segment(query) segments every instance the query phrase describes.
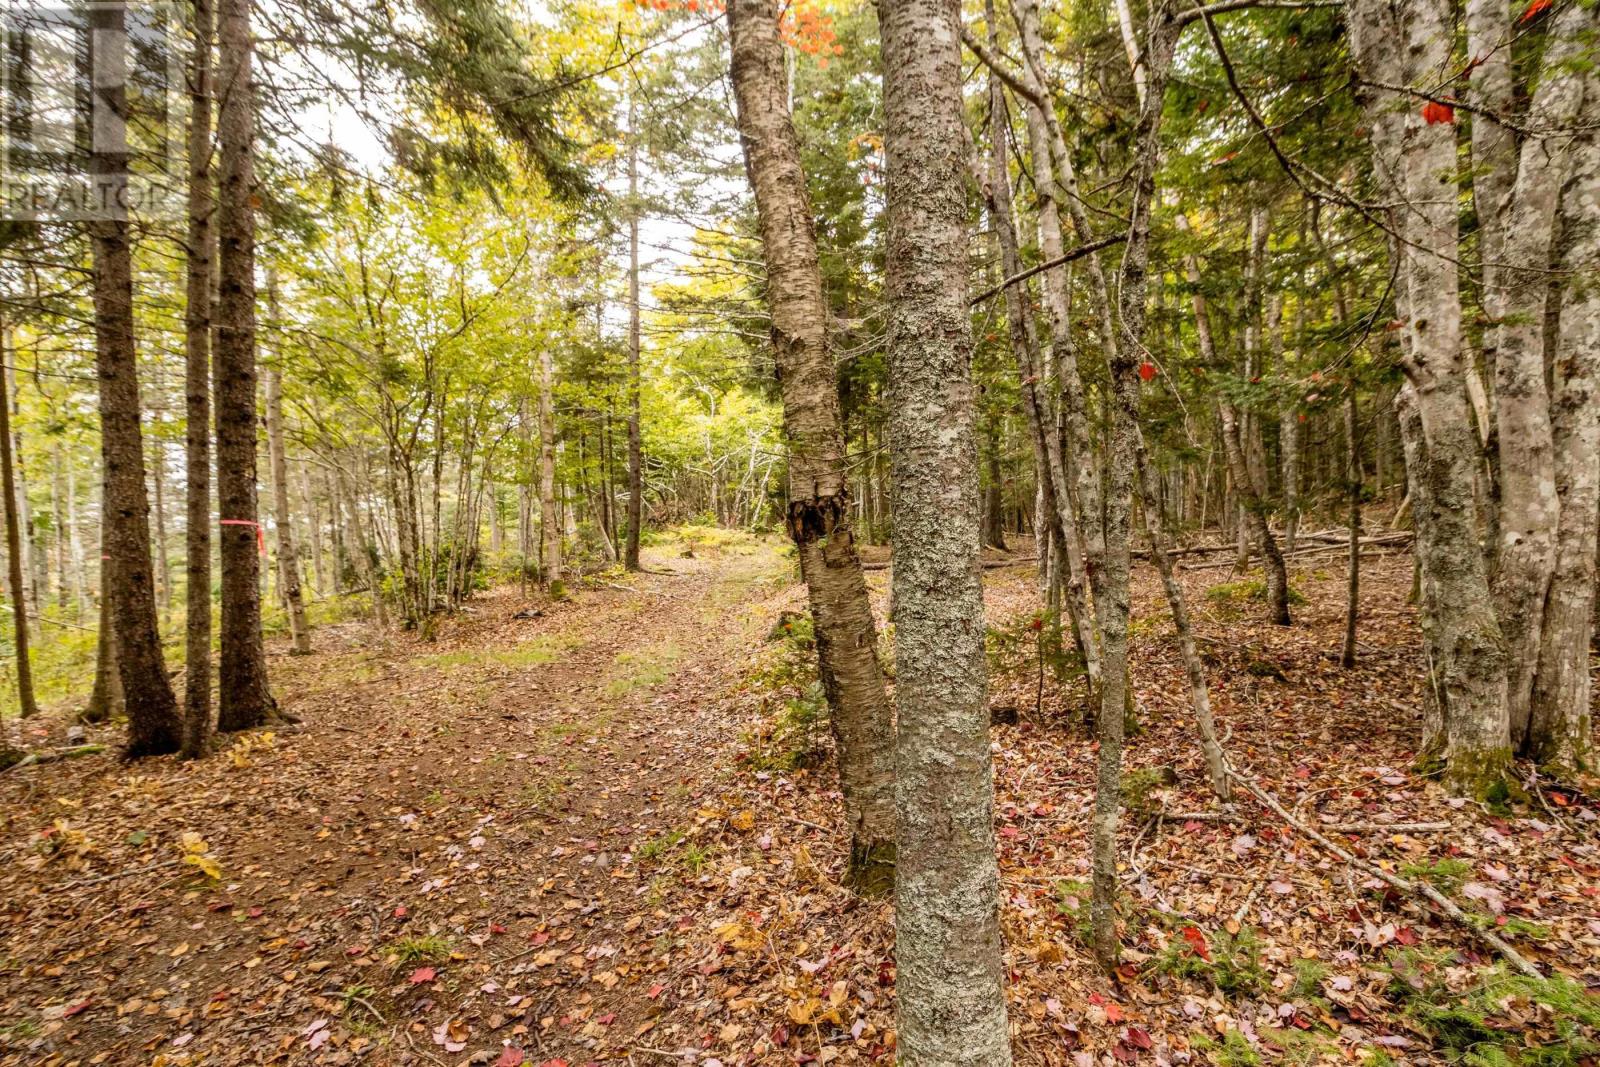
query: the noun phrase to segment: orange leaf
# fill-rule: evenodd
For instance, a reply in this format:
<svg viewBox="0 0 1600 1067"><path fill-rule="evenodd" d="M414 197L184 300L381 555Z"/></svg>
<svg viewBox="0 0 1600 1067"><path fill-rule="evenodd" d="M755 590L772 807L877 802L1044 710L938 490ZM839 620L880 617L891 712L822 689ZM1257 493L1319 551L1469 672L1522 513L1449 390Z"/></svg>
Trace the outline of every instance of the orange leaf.
<svg viewBox="0 0 1600 1067"><path fill-rule="evenodd" d="M1552 0L1532 0L1518 20L1518 24L1525 24L1547 9L1551 7Z"/></svg>
<svg viewBox="0 0 1600 1067"><path fill-rule="evenodd" d="M1454 124L1454 113L1452 108L1448 105L1434 101L1429 101L1422 109L1422 116L1427 124L1431 125L1438 124Z"/></svg>

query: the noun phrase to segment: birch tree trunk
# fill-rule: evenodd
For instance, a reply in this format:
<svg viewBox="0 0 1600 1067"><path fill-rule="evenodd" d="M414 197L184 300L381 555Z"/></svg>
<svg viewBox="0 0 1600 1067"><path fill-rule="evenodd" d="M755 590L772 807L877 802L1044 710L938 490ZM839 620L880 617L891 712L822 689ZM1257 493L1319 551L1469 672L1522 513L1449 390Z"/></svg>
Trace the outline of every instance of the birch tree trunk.
<svg viewBox="0 0 1600 1067"><path fill-rule="evenodd" d="M1494 370L1500 496L1493 573L1494 602L1508 653L1508 708L1512 746L1526 747L1535 674L1538 665L1543 613L1555 565L1559 513L1549 395L1546 379L1545 314L1550 285L1551 250L1558 203L1570 164L1571 138L1545 135L1526 138L1520 152L1501 246L1503 263L1496 268ZM1557 13L1550 29L1539 82L1528 115L1529 124L1544 130L1561 130L1577 118L1584 94L1585 75L1574 64L1590 43L1579 38L1593 23L1593 13L1576 3Z"/></svg>
<svg viewBox="0 0 1600 1067"><path fill-rule="evenodd" d="M264 725L277 711L269 689L261 626L261 546L264 542L257 499L255 246L253 138L254 134L254 95L252 81L251 0L219 0L218 137L220 148L220 189L218 201L220 284L215 361L219 535L222 580L218 730L235 731Z"/></svg>
<svg viewBox="0 0 1600 1067"><path fill-rule="evenodd" d="M1147 89L1133 133L1134 159L1127 239L1118 276L1117 306L1120 329L1108 354L1112 396L1103 517L1103 553L1089 565L1102 644L1102 703L1097 723L1096 790L1091 824L1093 892L1091 910L1093 948L1098 962L1108 971L1115 968L1120 954L1115 907L1118 885L1116 836L1121 804L1123 738L1128 699L1128 645L1130 538L1133 486L1139 446L1139 363L1144 358L1150 228L1159 159L1165 88L1181 26L1176 23L1170 3L1156 0L1149 9L1143 56L1147 74Z"/></svg>
<svg viewBox="0 0 1600 1067"><path fill-rule="evenodd" d="M93 295L101 425L101 457L106 480L102 512L104 553L110 557L108 614L115 629L116 660L129 724L126 754L131 757L172 753L180 747L181 724L168 678L158 628L152 575L149 512L140 424L141 416L133 319L131 227L123 205L128 179L128 155L125 125L127 53L124 11L113 4L90 9L91 63L107 109L109 130L100 130L89 167L97 201L106 207L102 217L90 223L94 274Z"/></svg>
<svg viewBox="0 0 1600 1067"><path fill-rule="evenodd" d="M1036 334L1027 284L1018 282L1005 288L1009 342L1017 365L1019 392L1035 459L1036 474L1053 510L1053 526L1065 540L1078 541L1080 534L1059 436L1042 393ZM1023 270L1016 232L1008 162L1005 98L998 79L990 76L990 155L987 169L975 164L976 177L985 198L999 246L1002 275L1009 278ZM1067 585L1067 606L1084 653L1091 697L1100 690L1099 644L1093 640L1094 623L1086 595L1086 582L1076 581ZM990 17L991 35L996 31Z"/></svg>
<svg viewBox="0 0 1600 1067"><path fill-rule="evenodd" d="M1597 524L1600 520L1600 280L1593 269L1600 260L1600 139L1588 128L1573 145L1571 175L1561 193L1560 222L1562 237L1558 266L1571 272L1562 300L1553 366L1552 425L1560 514L1553 574L1545 607L1538 668L1524 753L1542 765L1566 774L1593 767L1589 655L1596 595ZM1586 95L1591 102L1600 91L1600 80L1589 77Z"/></svg>
<svg viewBox="0 0 1600 1067"><path fill-rule="evenodd" d="M628 405L627 424L629 498L627 508L627 529L623 562L628 571L640 570L640 541L643 499L641 416L641 319L639 257L638 144L634 121L633 99L630 94L628 165L630 209L629 222L629 241L630 263L628 283L629 318L628 335L627 396Z"/></svg>
<svg viewBox="0 0 1600 1067"><path fill-rule="evenodd" d="M553 379L552 356L546 345L541 350L539 357L540 391L538 401L540 444L539 479L540 495L541 565L545 582L552 595L559 597L563 594L562 527L557 508L555 474L555 424L553 410Z"/></svg>
<svg viewBox="0 0 1600 1067"><path fill-rule="evenodd" d="M280 593L288 608L293 655L311 654L311 643L301 586L300 566L293 529L283 423L282 378L278 369L270 367L265 371L266 423L274 502L274 520L277 548Z"/></svg>
<svg viewBox="0 0 1600 1067"><path fill-rule="evenodd" d="M880 0L887 174L887 320L891 461L895 521L893 582L895 599L898 726L896 753L899 866L895 898L899 1058L907 1064L1000 1067L1011 1064L998 910L983 611L978 554L979 505L967 282L965 156L957 5L946 0Z"/></svg>
<svg viewBox="0 0 1600 1067"><path fill-rule="evenodd" d="M886 893L895 882L894 739L891 711L876 653L876 626L855 545L843 429L811 208L787 97L783 50L774 0L733 0L728 9L734 87L747 172L755 194L766 269L767 300L772 314L771 336L784 412L784 434L789 451L788 532L795 543L815 625L819 665L839 754L840 783L852 837L848 883L863 893Z"/></svg>
<svg viewBox="0 0 1600 1067"><path fill-rule="evenodd" d="M1405 306L1402 361L1417 422L1408 474L1419 531L1418 549L1423 581L1431 688L1446 732L1446 781L1453 790L1480 795L1502 789L1511 758L1505 645L1494 611L1479 535L1475 494L1479 441L1465 384L1457 262L1458 240L1455 126L1426 122L1410 97L1378 89L1367 96L1378 181L1405 205L1389 214ZM1449 6L1441 0L1413 0L1398 10L1382 0L1354 0L1349 15L1353 51L1361 74L1372 82L1432 84L1449 67L1452 36Z"/></svg>

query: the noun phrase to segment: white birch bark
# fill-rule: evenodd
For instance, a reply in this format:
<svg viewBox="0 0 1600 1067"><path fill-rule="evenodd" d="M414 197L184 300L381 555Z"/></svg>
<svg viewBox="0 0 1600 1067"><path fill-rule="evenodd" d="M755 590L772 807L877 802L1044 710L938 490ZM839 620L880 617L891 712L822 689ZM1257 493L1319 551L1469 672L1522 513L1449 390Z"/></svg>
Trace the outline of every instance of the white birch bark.
<svg viewBox="0 0 1600 1067"><path fill-rule="evenodd" d="M1562 232L1560 266L1574 272L1562 298L1557 344L1552 367L1552 413L1556 488L1561 502L1554 571L1545 608L1537 678L1532 699L1526 754L1546 766L1568 773L1593 764L1589 658L1596 594L1597 526L1600 521L1600 274L1600 140L1591 128L1574 145L1571 175L1561 195L1560 218ZM1596 79L1590 77L1587 96L1596 97Z"/></svg>

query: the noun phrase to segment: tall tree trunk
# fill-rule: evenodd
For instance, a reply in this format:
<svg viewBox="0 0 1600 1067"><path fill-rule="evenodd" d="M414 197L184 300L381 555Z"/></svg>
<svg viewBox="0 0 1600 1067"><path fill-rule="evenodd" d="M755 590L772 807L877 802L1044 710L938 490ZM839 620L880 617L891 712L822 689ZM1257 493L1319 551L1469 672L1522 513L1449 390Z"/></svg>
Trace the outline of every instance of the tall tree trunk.
<svg viewBox="0 0 1600 1067"><path fill-rule="evenodd" d="M789 452L788 531L795 542L815 624L820 674L829 703L831 724L838 746L840 782L852 838L847 882L863 893L886 893L894 882L895 838L892 715L876 653L876 628L854 540L844 437L811 209L789 107L777 5L771 0L734 0L728 10L732 52L732 72L747 173L755 194L767 273L767 298L772 314L771 336L784 411L784 433Z"/></svg>
<svg viewBox="0 0 1600 1067"><path fill-rule="evenodd" d="M266 412L269 458L272 475L280 592L288 607L293 654L306 655L312 650L301 585L300 564L294 535L283 424L281 371L270 366L265 372Z"/></svg>
<svg viewBox="0 0 1600 1067"><path fill-rule="evenodd" d="M1493 548L1493 595L1508 654L1508 707L1512 747L1526 748L1534 677L1538 666L1543 614L1555 566L1559 507L1544 338L1554 228L1561 191L1570 165L1572 140L1564 137L1530 137L1522 146L1501 246L1503 263L1495 273L1499 282L1494 367L1499 482L1498 539ZM1579 116L1587 76L1575 61L1586 62L1594 13L1575 3L1555 15L1541 65L1543 69L1527 118L1542 129L1564 129Z"/></svg>
<svg viewBox="0 0 1600 1067"><path fill-rule="evenodd" d="M1138 481L1144 512L1146 530L1151 544L1151 556L1157 567L1172 616L1190 690L1190 697L1211 786L1219 799L1225 802L1231 798L1231 784L1209 699L1209 688L1202 659L1198 651L1187 609L1185 594L1177 580L1163 525L1161 505L1154 494L1158 476L1151 462L1141 434L1137 440Z"/></svg>
<svg viewBox="0 0 1600 1067"><path fill-rule="evenodd" d="M553 379L552 356L548 346L542 346L539 356L539 386L538 411L540 439L539 480L541 544L541 568L544 580L552 595L560 596L563 590L562 521L557 510L555 471L556 456L555 425L553 410Z"/></svg>
<svg viewBox="0 0 1600 1067"><path fill-rule="evenodd" d="M1269 619L1279 625L1289 625L1288 582L1283 556L1268 525L1265 502L1254 477L1243 444L1239 415L1232 402L1219 394L1217 401L1224 453L1235 493L1240 503L1241 525L1249 534L1262 558ZM1191 254L1185 257L1186 277L1192 289L1191 298L1197 341L1202 362L1214 366L1218 361L1207 301L1200 288L1202 281L1197 258ZM1178 228L1186 233L1190 228L1184 215L1177 216ZM1246 342L1247 353L1254 348L1253 342Z"/></svg>
<svg viewBox="0 0 1600 1067"><path fill-rule="evenodd" d="M56 568L56 604L59 611L65 612L69 598L69 562L68 547L69 525L67 517L68 496L65 464L62 447L58 441L52 449L52 486L51 499L53 534L53 550Z"/></svg>
<svg viewBox="0 0 1600 1067"><path fill-rule="evenodd" d="M1484 330L1483 366L1492 381L1496 368L1496 325L1503 314L1502 267L1504 260L1507 223L1517 171L1518 153L1514 131L1496 118L1511 115L1515 108L1515 78L1512 55L1512 6L1504 0L1466 0L1464 11L1467 53L1473 61L1466 75L1470 85L1468 100L1477 107L1471 121L1471 180L1480 265L1479 298L1490 327ZM1469 392L1485 439L1491 430L1490 404L1474 361L1470 361Z"/></svg>
<svg viewBox="0 0 1600 1067"><path fill-rule="evenodd" d="M1075 561L1072 554L1084 540L1063 453L1061 436L1039 383L1045 378L1039 367L1038 346L1031 308L1032 302L1024 282L1007 286L1005 293L1009 339L1017 365L1019 386L1039 479L1053 509L1051 526L1060 532L1072 567L1071 579L1065 587L1066 602L1079 646L1084 654L1091 701L1100 688L1101 670L1095 620L1088 603L1081 556ZM1022 262L1016 234L1009 172L1004 95L998 79L990 77L990 152L988 170L978 165L976 177L983 192L999 246L1001 272L1008 278L1021 272ZM990 19L991 47L994 47L995 19ZM1068 404L1074 402L1070 385L1066 390ZM1076 372L1076 358L1066 360Z"/></svg>
<svg viewBox="0 0 1600 1067"><path fill-rule="evenodd" d="M40 553L30 501L24 464L23 436L20 417L20 389L15 351L11 361L0 360L0 402L8 406L11 415L10 446L13 459L14 487L11 500L19 515L21 560L24 578L24 587L18 594L28 602L36 605L41 604L38 559Z"/></svg>
<svg viewBox="0 0 1600 1067"><path fill-rule="evenodd" d="M172 594L171 570L167 542L166 505L166 448L160 437L159 421L152 419L151 460L153 489L154 543L156 566L156 594L163 619L170 613ZM158 371L156 383L157 397L161 399L162 386L161 377Z"/></svg>
<svg viewBox="0 0 1600 1067"><path fill-rule="evenodd" d="M1428 671L1447 735L1447 783L1457 791L1482 795L1500 789L1511 763L1506 651L1494 608L1478 532L1477 488L1479 439L1465 385L1457 263L1456 128L1450 123L1428 123L1410 97L1376 89L1367 98L1375 169L1389 202L1407 205L1389 214L1399 239L1390 242L1402 277L1398 289L1403 303L1402 366L1412 391L1418 430L1408 471L1418 527L1425 610L1431 613ZM1348 12L1354 57L1365 80L1390 84L1425 84L1448 67L1452 40L1450 7L1442 0L1410 0L1401 15L1384 0L1355 0Z"/></svg>
<svg viewBox="0 0 1600 1067"><path fill-rule="evenodd" d="M1348 383L1344 406L1345 476L1348 505L1348 544L1346 618L1341 654L1341 666L1347 669L1355 666L1357 655L1357 633L1359 612L1362 474L1356 383L1353 375Z"/></svg>
<svg viewBox="0 0 1600 1067"><path fill-rule="evenodd" d="M113 4L91 9L89 17L93 47L91 61L104 94L98 102L116 117L91 157L91 177L99 202L108 206L105 216L90 223L94 272L93 295L101 424L101 451L106 487L103 515L105 552L110 556L110 612L116 631L116 658L129 724L126 754L133 757L174 752L180 745L181 723L167 673L158 629L152 577L149 514L140 426L141 415L133 322L131 236L126 211L109 206L122 203L128 183L126 129L120 117L125 115L127 61L124 11Z"/></svg>
<svg viewBox="0 0 1600 1067"><path fill-rule="evenodd" d="M277 713L269 688L261 626L260 572L264 540L257 499L255 244L253 136L254 103L250 17L252 0L220 0L218 77L220 165L219 205L220 273L219 328L215 355L218 501L220 514L221 604L218 730L233 731L261 726Z"/></svg>
<svg viewBox="0 0 1600 1067"><path fill-rule="evenodd" d="M629 244L630 262L628 284L629 315L628 338L627 399L628 484L627 529L623 563L630 572L640 570L640 541L643 501L641 415L641 317L639 261L638 138L635 126L633 97L629 97L628 168L630 208L629 223Z"/></svg>
<svg viewBox="0 0 1600 1067"><path fill-rule="evenodd" d="M319 599L328 589L324 566L324 547L322 514L315 495L310 470L310 460L306 459L298 465L301 501L306 520L309 543L309 554L312 564L312 590ZM497 531L495 553L499 551ZM495 519L498 523L498 511Z"/></svg>
<svg viewBox="0 0 1600 1067"><path fill-rule="evenodd" d="M1561 246L1557 266L1572 272L1561 305L1553 369L1552 417L1560 514L1554 572L1544 610L1542 642L1524 754L1565 775L1594 765L1590 712L1589 652L1596 596L1597 527L1600 523L1600 285L1591 272L1600 255L1600 141L1592 128L1580 134L1573 148L1572 174L1561 194ZM1600 80L1590 76L1587 93L1591 101L1600 90Z"/></svg>
<svg viewBox="0 0 1600 1067"><path fill-rule="evenodd" d="M111 591L114 585L105 520L106 510L104 504L110 496L102 479L102 516L96 666L91 696L77 718L84 723L101 723L123 714L125 707L116 655L116 636Z"/></svg>
<svg viewBox="0 0 1600 1067"><path fill-rule="evenodd" d="M4 513L9 587L12 601L13 641L16 657L20 714L24 719L33 716L38 710L33 686L23 562L21 522L18 508L11 427L10 398L0 398L0 490L4 495ZM0 362L6 362L10 329L0 324Z"/></svg>
<svg viewBox="0 0 1600 1067"><path fill-rule="evenodd" d="M898 874L895 899L899 1059L909 1064L1002 1067L1011 1063L999 924L982 594L978 550L979 505L967 282L965 158L957 5L946 0L883 0L880 4L887 173L887 344L890 390L890 433L895 525L893 578L896 626Z"/></svg>
<svg viewBox="0 0 1600 1067"><path fill-rule="evenodd" d="M185 327L186 587L184 731L181 755L190 760L204 755L210 726L211 676L211 529L212 519L210 470L212 281L216 243L212 220L215 207L211 169L211 109L214 18L211 0L192 0L194 42L189 71L191 114L188 135L188 217Z"/></svg>
<svg viewBox="0 0 1600 1067"><path fill-rule="evenodd" d="M1108 357L1112 396L1103 514L1103 555L1089 565L1104 657L1102 703L1096 726L1098 740L1096 790L1092 819L1092 942L1097 961L1108 970L1115 967L1120 953L1115 907L1118 884L1116 835L1122 796L1121 780L1124 725L1128 703L1128 644L1130 537L1133 485L1139 445L1139 364L1144 357L1150 227L1156 181L1165 90L1179 31L1170 4L1157 0L1149 10L1144 53L1148 87L1134 131L1133 191L1126 242L1117 286L1119 329Z"/></svg>

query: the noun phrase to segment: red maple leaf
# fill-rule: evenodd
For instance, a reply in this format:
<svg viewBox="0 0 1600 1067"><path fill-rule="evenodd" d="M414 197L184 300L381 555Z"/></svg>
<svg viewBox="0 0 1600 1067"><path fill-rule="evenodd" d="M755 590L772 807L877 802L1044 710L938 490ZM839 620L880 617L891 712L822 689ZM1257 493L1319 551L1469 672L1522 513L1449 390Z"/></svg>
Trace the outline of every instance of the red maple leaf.
<svg viewBox="0 0 1600 1067"><path fill-rule="evenodd" d="M1196 927L1191 925L1181 930L1181 935L1185 941L1198 956L1207 961L1211 961L1207 941L1203 932Z"/></svg>
<svg viewBox="0 0 1600 1067"><path fill-rule="evenodd" d="M1552 0L1532 0L1518 20L1518 24L1525 24L1547 9L1551 7Z"/></svg>
<svg viewBox="0 0 1600 1067"><path fill-rule="evenodd" d="M1157 369L1152 363L1144 362L1139 365L1138 372L1139 376L1143 381L1148 382L1152 380L1157 374Z"/></svg>
<svg viewBox="0 0 1600 1067"><path fill-rule="evenodd" d="M1422 109L1422 116L1428 125L1441 124L1454 124L1454 109L1446 104L1435 101L1429 101ZM1544 0L1547 4L1550 0Z"/></svg>

